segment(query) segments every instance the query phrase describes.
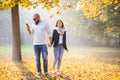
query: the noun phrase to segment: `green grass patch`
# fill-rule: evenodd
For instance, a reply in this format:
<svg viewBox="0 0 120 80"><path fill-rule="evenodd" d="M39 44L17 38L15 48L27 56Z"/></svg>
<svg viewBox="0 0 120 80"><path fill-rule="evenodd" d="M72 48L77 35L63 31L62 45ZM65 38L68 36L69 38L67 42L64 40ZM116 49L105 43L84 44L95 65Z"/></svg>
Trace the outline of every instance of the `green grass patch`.
<svg viewBox="0 0 120 80"><path fill-rule="evenodd" d="M97 47L86 47L72 46L68 46L68 48L69 52L67 53L74 54L83 54L87 55L85 54L94 55L102 55L103 56L110 55L118 57L120 57L120 49L108 48L101 47L103 48ZM12 54L12 46L0 46L0 55L7 55ZM22 45L21 48L21 53L24 54L33 54L34 52L33 47L31 44L30 46ZM53 47L51 47L49 48L48 46L48 51L50 55L52 53L53 55Z"/></svg>

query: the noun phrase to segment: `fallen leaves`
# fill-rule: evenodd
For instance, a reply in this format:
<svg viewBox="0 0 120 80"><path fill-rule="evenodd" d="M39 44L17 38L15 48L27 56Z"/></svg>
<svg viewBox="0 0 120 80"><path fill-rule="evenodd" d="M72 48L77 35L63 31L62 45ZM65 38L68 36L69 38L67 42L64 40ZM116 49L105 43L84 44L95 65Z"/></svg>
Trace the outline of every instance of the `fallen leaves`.
<svg viewBox="0 0 120 80"><path fill-rule="evenodd" d="M120 66L116 64L110 64L105 62L101 60L100 61L98 60L94 57L90 55L71 54L67 54L63 55L63 57L61 67L61 76L52 75L51 72L52 65L53 61L53 53L51 56L50 54L48 58L49 64L49 71L52 77L51 78L47 78L44 74L40 77L36 76L36 67L34 55L23 55L23 61L21 62L15 62L8 59L0 58L0 80L120 80L120 76L119 78L120 72ZM115 60L111 58L108 58L110 59L105 58L104 60L110 60L112 62ZM43 71L43 67L42 65L42 69ZM43 63L42 61L41 65ZM120 59L115 59L118 60Z"/></svg>

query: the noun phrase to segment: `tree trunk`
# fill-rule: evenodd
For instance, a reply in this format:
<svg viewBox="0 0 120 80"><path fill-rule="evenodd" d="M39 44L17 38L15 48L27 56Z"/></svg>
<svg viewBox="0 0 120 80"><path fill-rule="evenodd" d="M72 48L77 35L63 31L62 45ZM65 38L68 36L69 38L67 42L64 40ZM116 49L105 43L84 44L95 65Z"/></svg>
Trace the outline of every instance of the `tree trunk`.
<svg viewBox="0 0 120 80"><path fill-rule="evenodd" d="M117 36L115 39L115 48L117 48Z"/></svg>
<svg viewBox="0 0 120 80"><path fill-rule="evenodd" d="M21 51L20 38L20 31L19 18L19 8L17 4L16 6L15 6L11 9L12 19L12 60L17 61L21 61L22 60L21 55Z"/></svg>
<svg viewBox="0 0 120 80"><path fill-rule="evenodd" d="M118 42L118 46L120 49L120 34L119 32L119 36L118 40L119 38Z"/></svg>

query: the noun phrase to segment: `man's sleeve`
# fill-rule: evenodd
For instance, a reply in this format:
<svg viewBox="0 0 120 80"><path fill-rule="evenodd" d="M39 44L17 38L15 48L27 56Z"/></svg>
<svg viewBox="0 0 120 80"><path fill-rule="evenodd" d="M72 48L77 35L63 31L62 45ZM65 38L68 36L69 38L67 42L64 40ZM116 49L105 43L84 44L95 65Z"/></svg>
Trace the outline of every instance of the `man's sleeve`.
<svg viewBox="0 0 120 80"><path fill-rule="evenodd" d="M34 27L33 26L35 25L32 25L32 28L31 26L30 30L32 33L33 35L34 31Z"/></svg>
<svg viewBox="0 0 120 80"><path fill-rule="evenodd" d="M46 25L46 30L50 38L52 36L51 31L51 29L48 23Z"/></svg>

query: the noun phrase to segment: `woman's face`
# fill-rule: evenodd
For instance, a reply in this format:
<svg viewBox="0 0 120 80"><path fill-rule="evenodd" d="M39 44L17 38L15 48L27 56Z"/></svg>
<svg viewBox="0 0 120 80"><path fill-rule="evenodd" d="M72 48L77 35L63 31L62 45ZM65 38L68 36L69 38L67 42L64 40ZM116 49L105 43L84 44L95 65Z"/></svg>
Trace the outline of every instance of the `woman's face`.
<svg viewBox="0 0 120 80"><path fill-rule="evenodd" d="M58 21L57 26L60 28L62 28L63 24L62 25L62 21Z"/></svg>

